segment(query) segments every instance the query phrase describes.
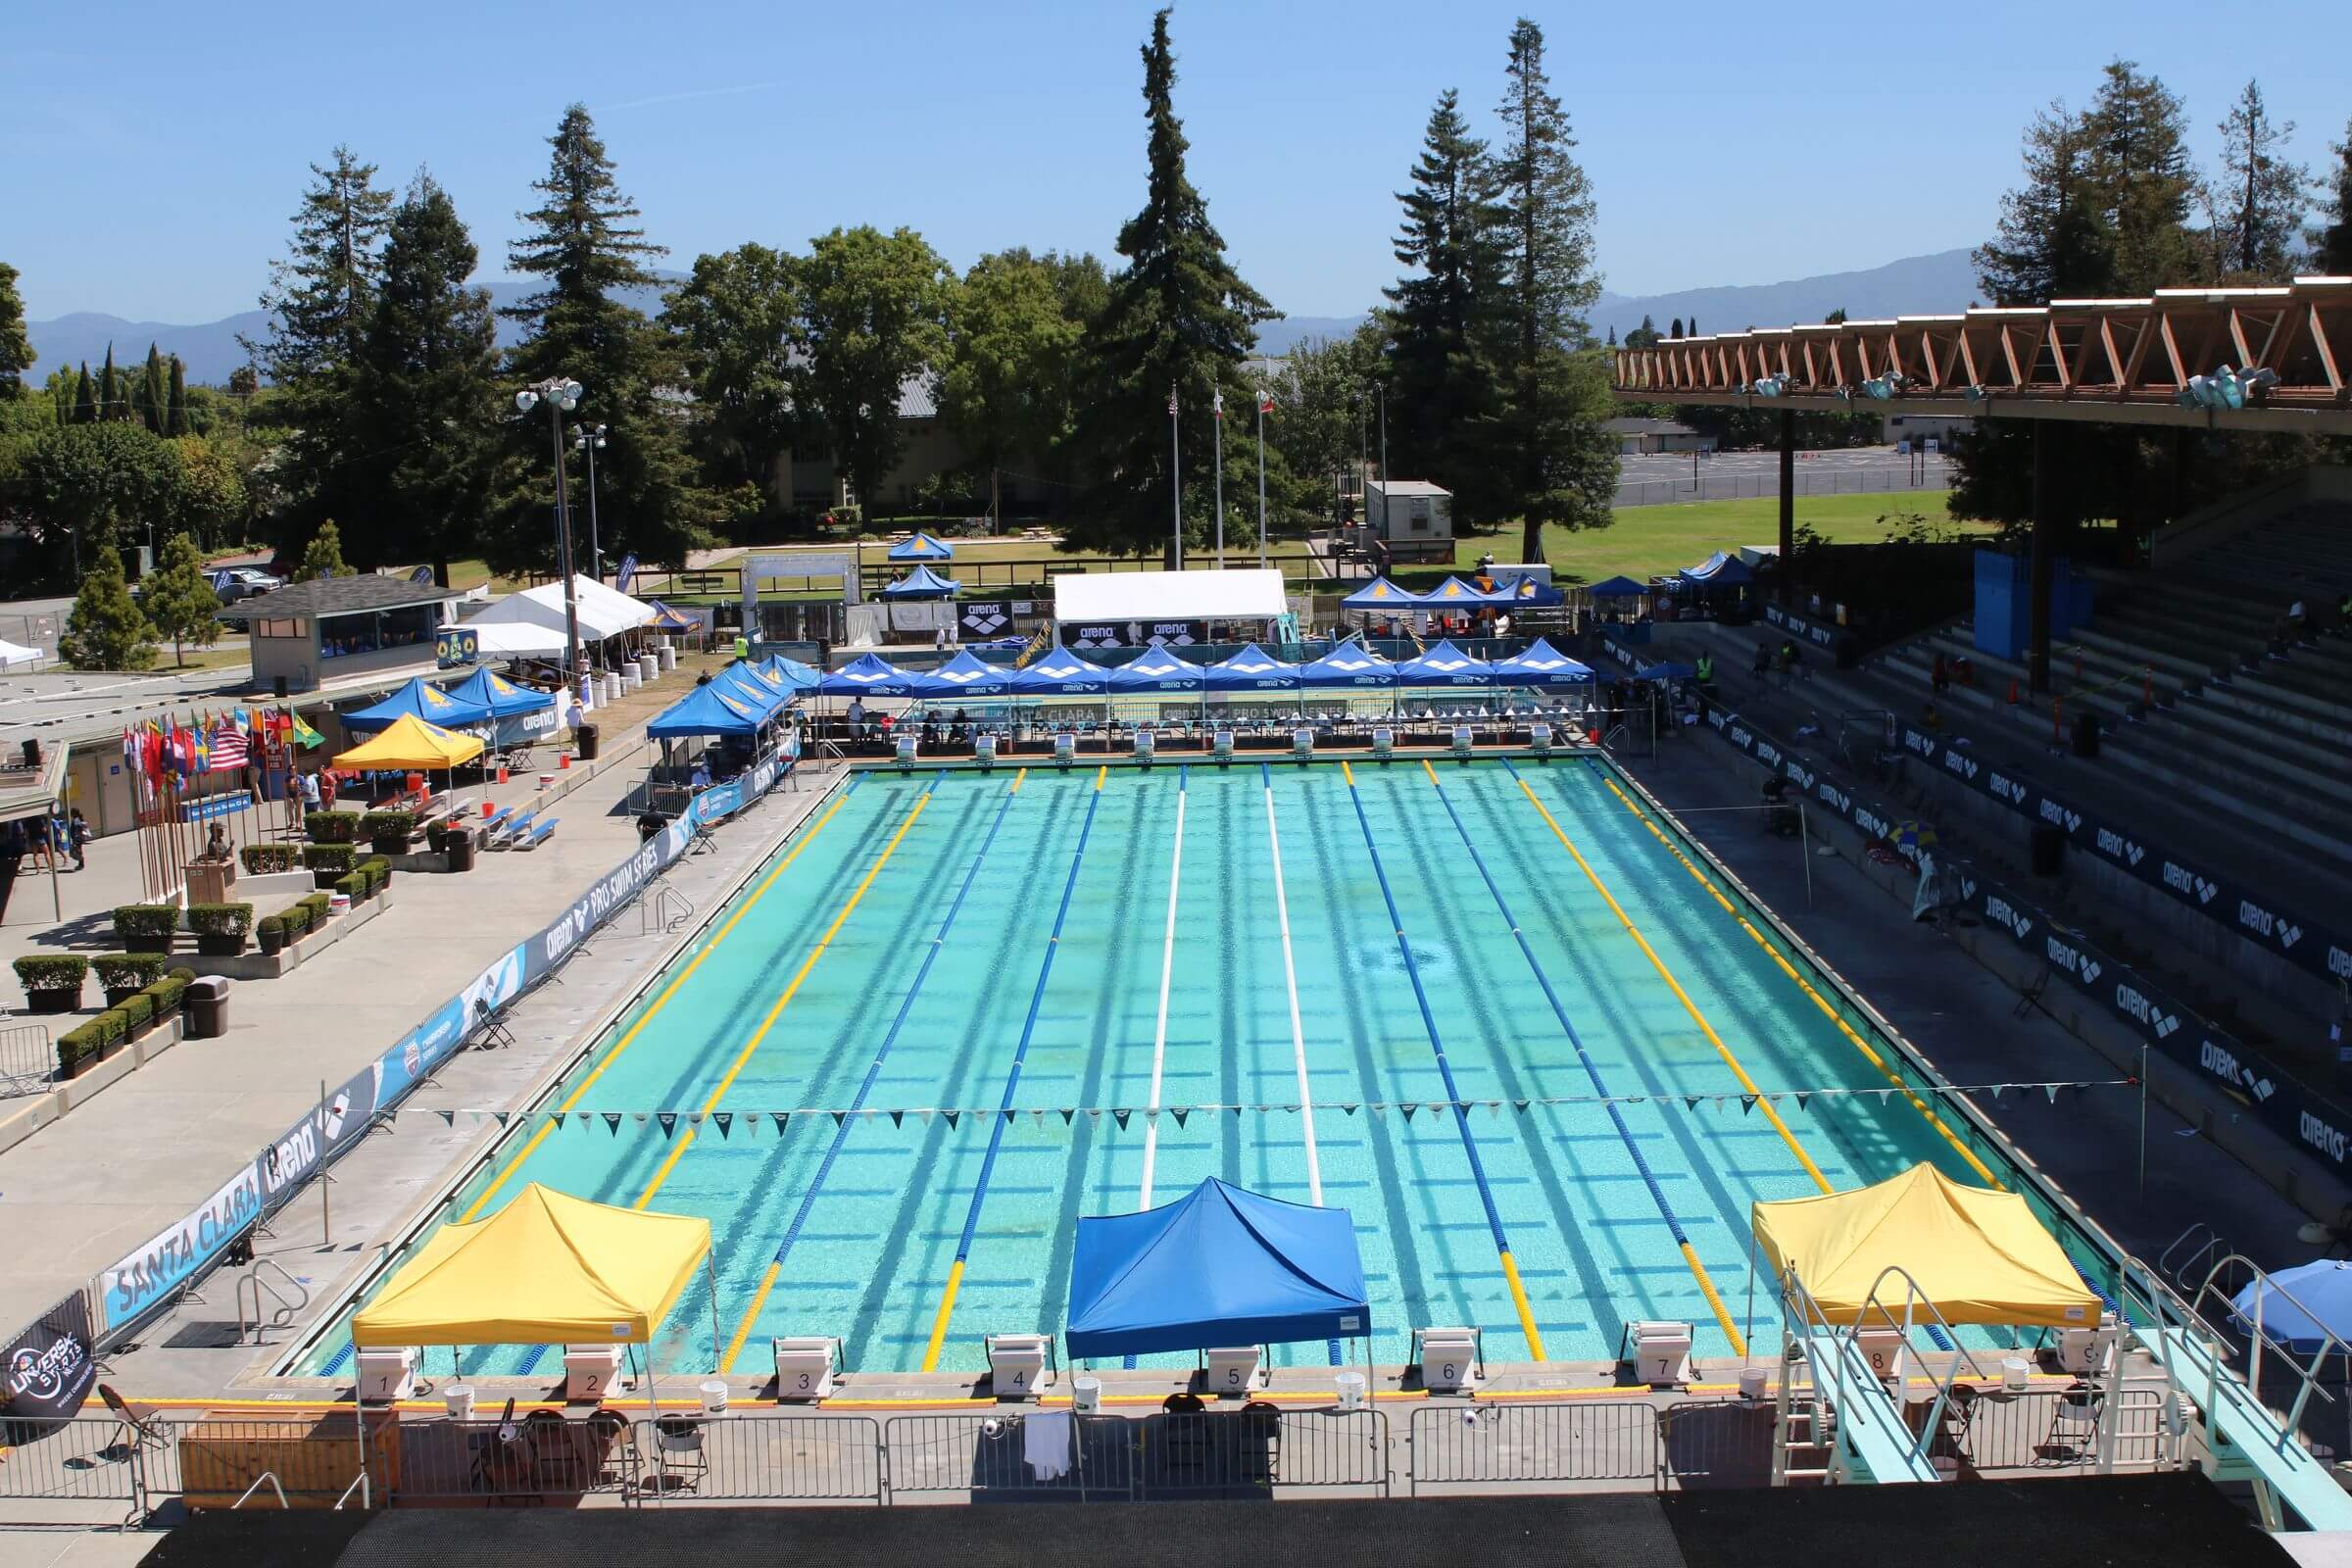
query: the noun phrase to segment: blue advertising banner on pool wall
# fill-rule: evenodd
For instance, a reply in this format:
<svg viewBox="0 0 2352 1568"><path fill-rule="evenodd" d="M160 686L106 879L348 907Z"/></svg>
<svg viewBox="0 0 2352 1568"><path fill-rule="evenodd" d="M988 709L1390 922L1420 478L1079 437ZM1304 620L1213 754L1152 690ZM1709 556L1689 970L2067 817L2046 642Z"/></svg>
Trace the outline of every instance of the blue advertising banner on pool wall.
<svg viewBox="0 0 2352 1568"><path fill-rule="evenodd" d="M732 816L766 794L788 763L770 756L737 778L698 795L686 816L669 823L535 935L501 955L463 989L311 1110L194 1210L102 1272L98 1281L99 1334L120 1331L163 1303L255 1222L292 1198L307 1180L365 1137L376 1121L474 1036L489 1017L558 969L579 943L637 896L651 880L686 855L696 831Z"/></svg>
<svg viewBox="0 0 2352 1568"><path fill-rule="evenodd" d="M2352 1114L2252 1049L2014 890L1982 876L1955 857L1942 867L1951 874L1960 911L2037 956L2089 1002L2131 1030L2152 1051L2217 1084L2282 1136L2337 1176L2352 1176ZM1870 836L1889 839L1906 813L1868 801L1735 714L1716 710L1708 714L1708 727L1736 749L1795 785L1811 805L1827 809Z"/></svg>

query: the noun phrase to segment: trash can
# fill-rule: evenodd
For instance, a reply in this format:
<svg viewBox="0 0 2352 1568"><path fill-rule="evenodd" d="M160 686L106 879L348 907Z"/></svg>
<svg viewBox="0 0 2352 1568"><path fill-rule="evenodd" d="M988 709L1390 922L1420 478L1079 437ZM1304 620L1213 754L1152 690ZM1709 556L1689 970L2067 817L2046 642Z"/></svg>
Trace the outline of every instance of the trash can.
<svg viewBox="0 0 2352 1568"><path fill-rule="evenodd" d="M227 1026L226 1012L228 980L219 976L203 976L187 985L183 1000L187 1023L186 1037L193 1039L217 1038L224 1034Z"/></svg>
<svg viewBox="0 0 2352 1568"><path fill-rule="evenodd" d="M582 723L575 726L574 734L579 760L588 761L597 760L599 753L599 729L594 723Z"/></svg>
<svg viewBox="0 0 2352 1568"><path fill-rule="evenodd" d="M476 852L475 839L470 829L453 829L448 832L446 843L448 867L451 872L466 872L474 868Z"/></svg>
<svg viewBox="0 0 2352 1568"><path fill-rule="evenodd" d="M2072 730L2072 751L2076 757L2094 760L2099 754L2100 719L2096 712L2084 711L2078 714Z"/></svg>

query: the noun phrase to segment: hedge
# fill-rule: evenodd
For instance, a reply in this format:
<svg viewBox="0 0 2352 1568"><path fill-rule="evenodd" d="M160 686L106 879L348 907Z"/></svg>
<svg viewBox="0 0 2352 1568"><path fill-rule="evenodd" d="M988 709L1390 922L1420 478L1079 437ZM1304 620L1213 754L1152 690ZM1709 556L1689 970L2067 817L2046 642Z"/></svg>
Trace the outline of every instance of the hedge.
<svg viewBox="0 0 2352 1568"><path fill-rule="evenodd" d="M148 1024L155 1016L153 1000L142 992L121 1002L108 1010L122 1015L126 1035Z"/></svg>
<svg viewBox="0 0 2352 1568"><path fill-rule="evenodd" d="M314 844L352 844L362 835L363 814L358 812L322 810L309 813L304 822L306 835Z"/></svg>
<svg viewBox="0 0 2352 1568"><path fill-rule="evenodd" d="M143 988L162 978L168 964L168 956L160 953L129 953L118 955L100 955L91 961L103 985L109 989Z"/></svg>
<svg viewBox="0 0 2352 1568"><path fill-rule="evenodd" d="M241 936L249 933L252 927L254 906L249 903L227 903L223 904L191 904L186 910L191 928L200 935L219 936Z"/></svg>
<svg viewBox="0 0 2352 1568"><path fill-rule="evenodd" d="M166 978L180 982L183 986L191 983L198 977L193 969L184 965L172 967Z"/></svg>
<svg viewBox="0 0 2352 1568"><path fill-rule="evenodd" d="M106 1015L102 1014L59 1035L55 1045L61 1074L70 1073L75 1063L86 1055L94 1055L102 1049L104 1042L103 1020Z"/></svg>
<svg viewBox="0 0 2352 1568"><path fill-rule="evenodd" d="M261 874L286 871L295 869L300 859L300 847L290 844L255 844L244 846L239 853L243 869L250 874Z"/></svg>
<svg viewBox="0 0 2352 1568"><path fill-rule="evenodd" d="M334 885L334 891L342 893L355 904L366 897L368 880L363 873L355 871L340 877Z"/></svg>
<svg viewBox="0 0 2352 1568"><path fill-rule="evenodd" d="M178 977L185 971L176 971L142 989L141 994L149 999L155 1018L169 1017L178 1009L182 996L190 980Z"/></svg>
<svg viewBox="0 0 2352 1568"><path fill-rule="evenodd" d="M324 923L331 909L331 896L323 892L316 892L299 901L299 906L309 911L311 924L314 928Z"/></svg>
<svg viewBox="0 0 2352 1568"><path fill-rule="evenodd" d="M115 938L125 950L142 952L168 950L178 930L180 910L177 905L125 905L113 908Z"/></svg>
<svg viewBox="0 0 2352 1568"><path fill-rule="evenodd" d="M357 849L349 844L307 845L302 852L303 864L307 869L342 872L350 870L357 862Z"/></svg>
<svg viewBox="0 0 2352 1568"><path fill-rule="evenodd" d="M364 814L361 820L361 835L371 840L379 838L406 837L414 832L416 824L416 813L405 810L372 810Z"/></svg>
<svg viewBox="0 0 2352 1568"><path fill-rule="evenodd" d="M14 960L15 972L26 990L79 990L91 966L88 959L76 955L39 955L20 957Z"/></svg>

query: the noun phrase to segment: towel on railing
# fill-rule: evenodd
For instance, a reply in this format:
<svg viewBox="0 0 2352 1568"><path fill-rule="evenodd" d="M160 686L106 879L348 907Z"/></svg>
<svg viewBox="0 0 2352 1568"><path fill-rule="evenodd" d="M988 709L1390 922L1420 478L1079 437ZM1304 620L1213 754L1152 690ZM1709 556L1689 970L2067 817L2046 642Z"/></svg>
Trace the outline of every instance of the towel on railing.
<svg viewBox="0 0 2352 1568"><path fill-rule="evenodd" d="M1045 1482L1055 1481L1067 1474L1072 1467L1075 1427L1070 1411L1039 1411L1023 1418L1024 1457L1035 1479Z"/></svg>

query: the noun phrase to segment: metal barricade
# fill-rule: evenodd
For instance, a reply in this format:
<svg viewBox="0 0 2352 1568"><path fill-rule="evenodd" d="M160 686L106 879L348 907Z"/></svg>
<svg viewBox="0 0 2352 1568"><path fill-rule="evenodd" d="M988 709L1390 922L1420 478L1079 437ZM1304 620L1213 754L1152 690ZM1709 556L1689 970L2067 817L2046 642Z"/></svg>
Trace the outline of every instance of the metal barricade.
<svg viewBox="0 0 2352 1568"><path fill-rule="evenodd" d="M1771 1484L1777 1408L1773 1402L1732 1398L1679 1401L1668 1406L1659 1417L1660 1486L1687 1491L1763 1487Z"/></svg>
<svg viewBox="0 0 2352 1568"><path fill-rule="evenodd" d="M1293 1489L1335 1490L1364 1495L1388 1495L1391 1472L1386 1415L1376 1410L1284 1409L1262 1402L1245 1408L1161 1412L1128 1424L1135 1431L1137 1494L1141 1498L1263 1496Z"/></svg>
<svg viewBox="0 0 2352 1568"><path fill-rule="evenodd" d="M377 1503L465 1502L482 1504L565 1501L603 1494L626 1503L637 1492L646 1463L636 1440L637 1429L617 1413L601 1410L575 1420L547 1408L514 1419L438 1419L398 1422L368 1451L368 1492ZM351 1416L340 1416L348 1430Z"/></svg>
<svg viewBox="0 0 2352 1568"><path fill-rule="evenodd" d="M1434 1488L1494 1489L1526 1482L1644 1481L1657 1486L1660 1468L1658 1413L1647 1401L1622 1399L1551 1402L1429 1403L1414 1407L1408 1431L1411 1494Z"/></svg>
<svg viewBox="0 0 2352 1568"><path fill-rule="evenodd" d="M896 1416L883 1423L886 1485L890 1500L925 1494L960 1494L975 1501L984 1496L1014 1499L1128 1497L1135 1494L1136 1424L1118 1416L1076 1416L1053 1411L1056 1424L1067 1419L1071 1443L1070 1451L1046 1455L1048 1472L1056 1456L1068 1466L1059 1475L1040 1474L1031 1464L1028 1424L1047 1412L1006 1412L999 1414L952 1413Z"/></svg>
<svg viewBox="0 0 2352 1568"><path fill-rule="evenodd" d="M13 1024L0 1027L0 1099L46 1093L54 1080L57 1058L49 1028L41 1024Z"/></svg>
<svg viewBox="0 0 2352 1568"><path fill-rule="evenodd" d="M881 1425L871 1416L760 1412L710 1418L679 1416L639 1423L635 1430L637 1449L644 1457L643 1495L661 1502L743 1500L884 1501Z"/></svg>
<svg viewBox="0 0 2352 1568"><path fill-rule="evenodd" d="M0 1421L0 1525L121 1523L144 1514L146 1488L141 1466L154 1452L121 1422L110 1416L86 1414L56 1424Z"/></svg>
<svg viewBox="0 0 2352 1568"><path fill-rule="evenodd" d="M2113 1467L2119 1471L2166 1468L2174 1455L2164 1418L2165 1392L2152 1386L2113 1389L2080 1387L2071 1389L2039 1388L2017 1394L1986 1392L1970 1400L1964 1419L1950 1419L1932 1451L1937 1457L1949 1454L1961 1479L2029 1471L2093 1471L2099 1466L2100 1424L2103 1419Z"/></svg>

